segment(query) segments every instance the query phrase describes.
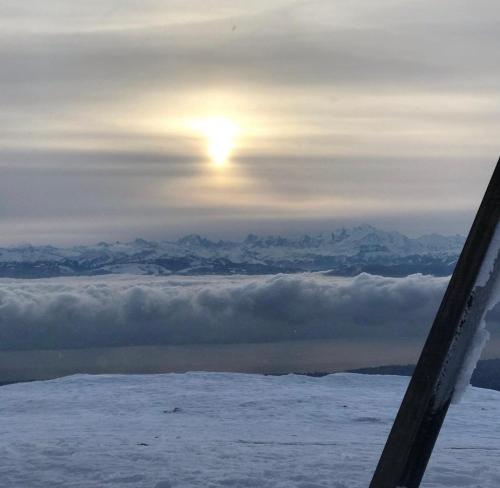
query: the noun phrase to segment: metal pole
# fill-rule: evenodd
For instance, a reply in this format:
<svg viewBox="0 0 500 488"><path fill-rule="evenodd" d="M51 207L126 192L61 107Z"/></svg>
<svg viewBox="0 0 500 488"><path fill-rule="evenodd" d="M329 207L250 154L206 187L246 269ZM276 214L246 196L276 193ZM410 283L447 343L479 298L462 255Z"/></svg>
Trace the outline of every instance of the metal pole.
<svg viewBox="0 0 500 488"><path fill-rule="evenodd" d="M500 260L497 254L497 239L500 234L494 235L500 220L500 164L499 160L457 264L409 385L371 482L370 488L418 488L420 484L456 387L459 376L472 346L482 319L486 313L496 280L500 274ZM491 252L495 252L495 267L487 283L479 283L477 279L485 273L485 267L490 266Z"/></svg>

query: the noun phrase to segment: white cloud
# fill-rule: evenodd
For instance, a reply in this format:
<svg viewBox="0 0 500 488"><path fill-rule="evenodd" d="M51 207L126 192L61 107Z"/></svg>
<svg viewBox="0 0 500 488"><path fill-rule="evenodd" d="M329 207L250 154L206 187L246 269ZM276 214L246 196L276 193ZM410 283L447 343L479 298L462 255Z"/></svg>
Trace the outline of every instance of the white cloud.
<svg viewBox="0 0 500 488"><path fill-rule="evenodd" d="M425 335L442 298L448 279L417 275L400 278L389 278L362 274L353 278L330 277L320 274L297 274L266 277L184 277L162 278L112 276L93 278L62 278L31 281L0 279L0 349L85 347L92 346L190 343L223 343L254 342L334 337L369 338L382 338Z"/></svg>

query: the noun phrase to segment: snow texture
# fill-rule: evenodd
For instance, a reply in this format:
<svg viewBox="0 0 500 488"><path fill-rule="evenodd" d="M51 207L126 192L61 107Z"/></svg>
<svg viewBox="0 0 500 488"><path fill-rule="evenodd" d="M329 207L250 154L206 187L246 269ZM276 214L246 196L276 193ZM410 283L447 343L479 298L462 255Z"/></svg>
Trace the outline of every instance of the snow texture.
<svg viewBox="0 0 500 488"><path fill-rule="evenodd" d="M123 487L146 488L247 487L268 488L367 488L408 381L404 377L339 374L318 378L290 375L281 377L212 373L191 373L142 376L76 376L50 381L11 385L0 388L1 421L0 476L2 487L55 488ZM461 487L495 488L500 484L499 449L500 392L471 388L460 405L451 407L422 484L422 488Z"/></svg>
<svg viewBox="0 0 500 488"><path fill-rule="evenodd" d="M476 280L475 286L484 287L490 279L500 250L500 224L498 224L495 229L495 231L485 257L482 264L479 274Z"/></svg>
<svg viewBox="0 0 500 488"><path fill-rule="evenodd" d="M485 309L481 311L482 315L478 319L477 330L468 348L464 363L461 368L452 398L452 403L459 403L466 389L470 383L470 380L480 358L485 345L489 339L490 335L486 328L486 316L500 301L500 224L496 227L495 232L483 262L472 293L477 297L482 293L488 293Z"/></svg>

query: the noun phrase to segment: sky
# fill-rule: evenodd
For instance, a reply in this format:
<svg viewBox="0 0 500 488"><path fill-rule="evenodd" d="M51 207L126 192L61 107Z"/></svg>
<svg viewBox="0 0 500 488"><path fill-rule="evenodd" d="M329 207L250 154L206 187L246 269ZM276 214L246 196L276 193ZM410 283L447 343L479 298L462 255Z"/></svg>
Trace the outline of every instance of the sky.
<svg viewBox="0 0 500 488"><path fill-rule="evenodd" d="M239 237L249 232L272 233L314 232L364 222L414 235L430 232L466 234L500 152L500 64L496 62L500 51L500 4L491 0L330 1L89 0L82 2L51 0L0 1L0 245L22 243L70 244L134 238L174 238L194 231L212 237Z"/></svg>

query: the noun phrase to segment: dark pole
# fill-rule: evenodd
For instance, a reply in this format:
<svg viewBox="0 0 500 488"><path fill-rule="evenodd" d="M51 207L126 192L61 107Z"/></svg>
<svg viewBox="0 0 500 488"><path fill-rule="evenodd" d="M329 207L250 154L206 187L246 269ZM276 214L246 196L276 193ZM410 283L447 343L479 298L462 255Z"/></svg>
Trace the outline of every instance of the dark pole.
<svg viewBox="0 0 500 488"><path fill-rule="evenodd" d="M500 217L500 164L499 160L457 264L409 385L371 482L370 488L418 488L422 478L455 390L458 379L490 300L495 280L500 276L500 259L494 259L491 277L486 283L478 284L478 277L483 274L496 244L493 239Z"/></svg>

